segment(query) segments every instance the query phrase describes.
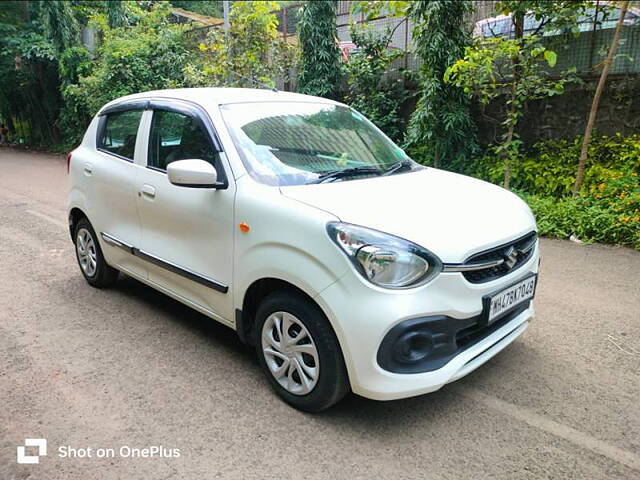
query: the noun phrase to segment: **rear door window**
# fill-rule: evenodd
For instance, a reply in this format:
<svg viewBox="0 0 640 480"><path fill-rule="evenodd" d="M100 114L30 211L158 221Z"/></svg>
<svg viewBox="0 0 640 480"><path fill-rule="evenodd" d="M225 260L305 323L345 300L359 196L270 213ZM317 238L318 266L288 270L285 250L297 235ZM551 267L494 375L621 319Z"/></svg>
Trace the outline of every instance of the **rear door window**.
<svg viewBox="0 0 640 480"><path fill-rule="evenodd" d="M129 160L133 160L138 129L143 110L130 110L126 111L113 113L106 116L105 123L98 141L98 149L114 154Z"/></svg>
<svg viewBox="0 0 640 480"><path fill-rule="evenodd" d="M215 162L217 154L207 134L197 119L188 115L172 111L158 110L153 113L150 135L149 152L147 166L165 171L168 164L174 161L188 159L200 159L208 162L215 166Z"/></svg>

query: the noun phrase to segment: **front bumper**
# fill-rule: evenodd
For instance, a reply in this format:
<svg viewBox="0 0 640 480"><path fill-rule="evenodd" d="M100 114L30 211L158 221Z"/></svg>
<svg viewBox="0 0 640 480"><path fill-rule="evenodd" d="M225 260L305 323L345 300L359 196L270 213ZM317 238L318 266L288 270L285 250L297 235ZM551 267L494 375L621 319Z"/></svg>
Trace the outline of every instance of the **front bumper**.
<svg viewBox="0 0 640 480"><path fill-rule="evenodd" d="M484 363L507 346L525 330L534 315L533 303L523 307L499 324L487 330L438 364L434 364L413 373L395 373L380 365L385 363L378 358L380 347L387 333L396 326L409 319L440 316L449 317L452 322L462 323L482 314L482 297L500 290L531 273L538 273L538 245L536 250L527 263L513 272L493 281L481 284L473 284L464 279L462 273L443 273L427 285L409 290L385 290L371 285L355 273L349 273L319 294L317 299L329 317L340 342L354 393L376 400L389 400L409 397L431 392L466 375Z"/></svg>

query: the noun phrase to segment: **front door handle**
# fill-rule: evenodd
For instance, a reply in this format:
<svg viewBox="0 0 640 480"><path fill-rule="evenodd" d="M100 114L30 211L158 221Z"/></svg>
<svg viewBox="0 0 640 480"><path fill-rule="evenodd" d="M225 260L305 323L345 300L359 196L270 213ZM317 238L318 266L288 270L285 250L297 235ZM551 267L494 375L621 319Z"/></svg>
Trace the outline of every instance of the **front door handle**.
<svg viewBox="0 0 640 480"><path fill-rule="evenodd" d="M145 183L142 187L141 194L147 198L150 199L154 199L156 194L156 190L153 186L146 184Z"/></svg>
<svg viewBox="0 0 640 480"><path fill-rule="evenodd" d="M92 163L88 162L85 162L84 166L84 170L85 174L90 175L92 174Z"/></svg>

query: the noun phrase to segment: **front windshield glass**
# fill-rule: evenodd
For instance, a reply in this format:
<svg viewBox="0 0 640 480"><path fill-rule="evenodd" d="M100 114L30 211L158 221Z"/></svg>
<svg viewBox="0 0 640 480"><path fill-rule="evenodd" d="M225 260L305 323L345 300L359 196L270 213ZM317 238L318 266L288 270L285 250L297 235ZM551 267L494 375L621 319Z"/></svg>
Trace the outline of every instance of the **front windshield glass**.
<svg viewBox="0 0 640 480"><path fill-rule="evenodd" d="M350 180L385 174L403 173L420 167L409 159L407 155L363 116L350 108L331 104L284 102L262 102L258 103L229 104L221 107L223 116L250 176L263 183L280 186Z"/></svg>

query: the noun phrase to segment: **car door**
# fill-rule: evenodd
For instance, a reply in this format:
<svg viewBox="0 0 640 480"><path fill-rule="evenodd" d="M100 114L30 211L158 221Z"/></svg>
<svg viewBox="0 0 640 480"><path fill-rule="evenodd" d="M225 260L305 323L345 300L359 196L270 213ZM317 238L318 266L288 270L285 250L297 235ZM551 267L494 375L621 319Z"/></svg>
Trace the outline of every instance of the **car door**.
<svg viewBox="0 0 640 480"><path fill-rule="evenodd" d="M112 108L108 108L99 116L96 134L96 150L93 158L83 158L83 174L89 181L87 198L90 198L89 215L97 234L101 236L101 244L109 263L126 272L139 277L146 278L146 264L133 256L129 247L137 245L141 239L141 227L138 213L135 177L138 169L134 162L144 153L145 143L139 134L144 110L144 106L136 103L128 105L118 105Z"/></svg>
<svg viewBox="0 0 640 480"><path fill-rule="evenodd" d="M233 305L231 288L233 259L234 183L227 180L225 160L209 118L203 110L185 102L152 102L152 110L145 114L150 116L147 134L146 168L141 168L137 177L138 207L142 228L140 255L149 262L149 280L157 284L228 324L233 324ZM186 159L202 159L216 167L221 188L197 188L173 185L169 182L166 171L168 163Z"/></svg>

